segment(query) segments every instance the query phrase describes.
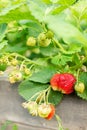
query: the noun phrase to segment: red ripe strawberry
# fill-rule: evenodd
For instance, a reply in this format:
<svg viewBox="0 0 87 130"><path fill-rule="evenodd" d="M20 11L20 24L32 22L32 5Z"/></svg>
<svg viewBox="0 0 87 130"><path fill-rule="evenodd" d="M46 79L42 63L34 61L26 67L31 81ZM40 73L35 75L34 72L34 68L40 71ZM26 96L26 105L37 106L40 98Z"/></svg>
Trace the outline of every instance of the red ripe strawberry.
<svg viewBox="0 0 87 130"><path fill-rule="evenodd" d="M57 74L53 75L53 76L50 81L51 87L52 85L53 90L57 90L60 91L65 94L69 94L73 92L74 90L74 85L76 81L76 78L74 77L75 76L69 73L64 73L62 74Z"/></svg>

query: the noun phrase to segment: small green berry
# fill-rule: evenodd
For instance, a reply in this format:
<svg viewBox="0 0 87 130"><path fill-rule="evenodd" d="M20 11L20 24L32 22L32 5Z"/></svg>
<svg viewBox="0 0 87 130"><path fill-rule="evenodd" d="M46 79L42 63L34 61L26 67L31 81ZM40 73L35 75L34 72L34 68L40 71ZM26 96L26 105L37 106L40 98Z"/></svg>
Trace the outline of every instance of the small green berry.
<svg viewBox="0 0 87 130"><path fill-rule="evenodd" d="M24 71L26 75L29 75L31 73L29 69L27 68L25 68Z"/></svg>
<svg viewBox="0 0 87 130"><path fill-rule="evenodd" d="M44 41L46 38L46 34L43 32L39 34L38 38L38 42Z"/></svg>
<svg viewBox="0 0 87 130"><path fill-rule="evenodd" d="M39 45L43 47L46 47L50 45L51 41L50 39L45 39L45 40L40 42Z"/></svg>
<svg viewBox="0 0 87 130"><path fill-rule="evenodd" d="M36 54L39 54L40 53L40 49L39 48L36 48L32 49L32 52Z"/></svg>
<svg viewBox="0 0 87 130"><path fill-rule="evenodd" d="M29 37L27 40L26 45L29 46L35 46L36 44L36 39L33 37Z"/></svg>
<svg viewBox="0 0 87 130"><path fill-rule="evenodd" d="M49 30L46 34L46 36L48 39L52 39L54 35L52 31Z"/></svg>
<svg viewBox="0 0 87 130"><path fill-rule="evenodd" d="M75 85L75 91L79 93L83 93L85 89L85 86L83 82L81 82Z"/></svg>
<svg viewBox="0 0 87 130"><path fill-rule="evenodd" d="M18 64L18 60L14 59L11 61L11 63L14 67L15 66Z"/></svg>

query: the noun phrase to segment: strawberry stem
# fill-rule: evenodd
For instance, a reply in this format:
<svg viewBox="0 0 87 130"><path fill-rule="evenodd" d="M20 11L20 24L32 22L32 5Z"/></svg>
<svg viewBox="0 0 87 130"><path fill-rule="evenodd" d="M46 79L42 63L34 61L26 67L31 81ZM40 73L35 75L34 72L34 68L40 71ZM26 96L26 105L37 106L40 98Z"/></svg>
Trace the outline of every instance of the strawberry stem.
<svg viewBox="0 0 87 130"><path fill-rule="evenodd" d="M58 124L58 130L65 130L65 128L63 128L62 123L62 122L59 116L55 114L56 119Z"/></svg>

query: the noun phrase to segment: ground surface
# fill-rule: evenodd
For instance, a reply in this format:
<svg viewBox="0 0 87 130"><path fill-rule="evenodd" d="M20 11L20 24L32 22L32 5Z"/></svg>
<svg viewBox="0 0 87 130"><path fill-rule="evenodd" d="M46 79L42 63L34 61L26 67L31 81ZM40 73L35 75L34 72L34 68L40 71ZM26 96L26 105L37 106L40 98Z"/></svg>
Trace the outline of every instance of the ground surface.
<svg viewBox="0 0 87 130"><path fill-rule="evenodd" d="M27 109L26 111L23 107L22 109L21 103L25 101L18 95L17 87L18 87L17 83L16 85L12 85L8 82L3 80L0 80L0 124L6 120L14 121L18 126L19 129L17 130L58 130L57 125L57 120L56 122L55 118L50 121L45 120L38 117L32 117L32 116L28 114ZM83 100L73 95L64 96L64 97L62 101L56 108L56 113L61 117L63 124L65 128L69 128L69 130L87 130L87 101L83 101ZM11 130L11 128L9 127L5 130Z"/></svg>

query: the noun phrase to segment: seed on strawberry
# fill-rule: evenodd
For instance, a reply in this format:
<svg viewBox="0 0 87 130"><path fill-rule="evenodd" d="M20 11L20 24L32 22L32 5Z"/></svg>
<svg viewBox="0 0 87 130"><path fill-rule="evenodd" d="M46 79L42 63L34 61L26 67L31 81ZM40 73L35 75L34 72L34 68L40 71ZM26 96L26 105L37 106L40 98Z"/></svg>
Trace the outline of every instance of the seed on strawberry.
<svg viewBox="0 0 87 130"><path fill-rule="evenodd" d="M85 86L83 82L81 82L75 85L75 91L78 93L83 93L85 89Z"/></svg>
<svg viewBox="0 0 87 130"><path fill-rule="evenodd" d="M57 90L60 91L65 94L69 94L73 92L74 90L74 85L76 81L76 78L74 77L75 76L69 73L64 73L62 74L57 74L53 75L53 76L50 81L51 86L53 90Z"/></svg>

